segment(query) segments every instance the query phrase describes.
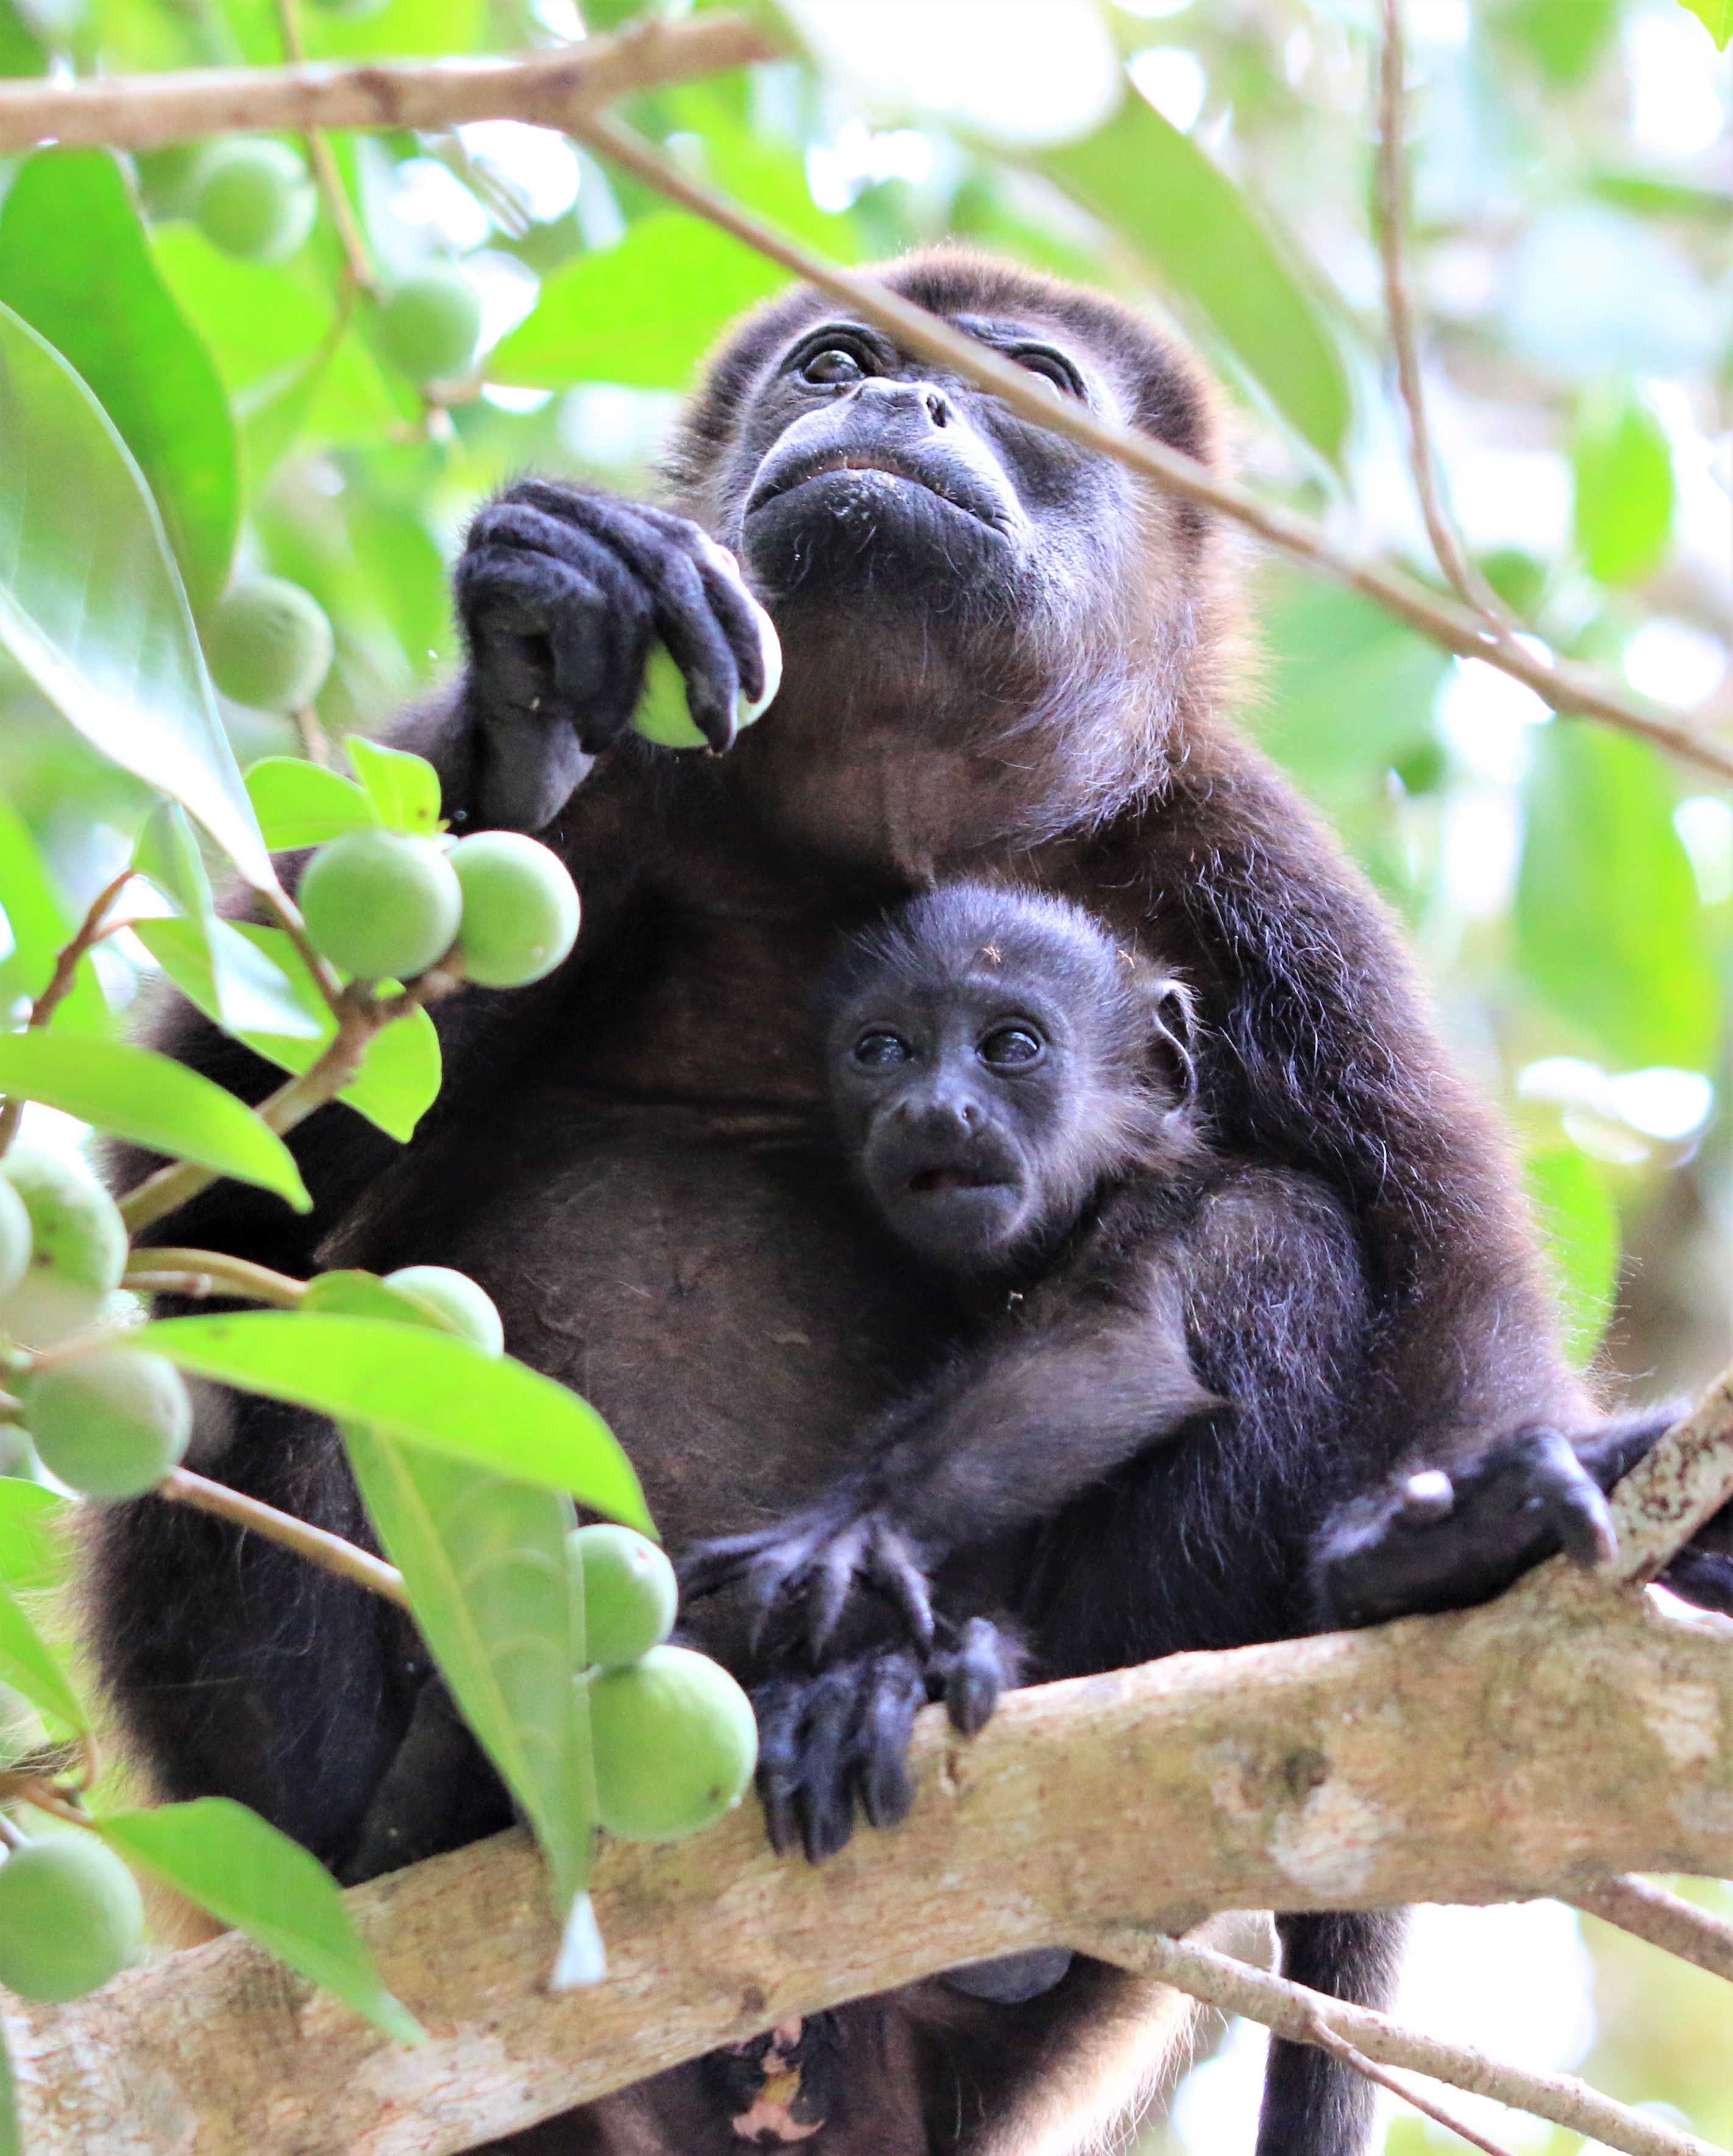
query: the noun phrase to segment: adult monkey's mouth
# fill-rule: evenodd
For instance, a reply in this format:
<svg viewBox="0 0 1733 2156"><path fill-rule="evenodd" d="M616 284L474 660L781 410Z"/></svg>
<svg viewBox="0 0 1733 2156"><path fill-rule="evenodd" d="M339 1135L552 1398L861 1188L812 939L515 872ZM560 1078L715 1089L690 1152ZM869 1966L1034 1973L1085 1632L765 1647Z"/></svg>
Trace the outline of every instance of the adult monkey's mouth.
<svg viewBox="0 0 1733 2156"><path fill-rule="evenodd" d="M761 475L748 496L743 516L748 520L772 502L809 484L840 473L874 472L916 485L948 506L994 530L1002 530L1005 519L997 506L958 477L948 475L889 449L846 449L835 445L797 456Z"/></svg>

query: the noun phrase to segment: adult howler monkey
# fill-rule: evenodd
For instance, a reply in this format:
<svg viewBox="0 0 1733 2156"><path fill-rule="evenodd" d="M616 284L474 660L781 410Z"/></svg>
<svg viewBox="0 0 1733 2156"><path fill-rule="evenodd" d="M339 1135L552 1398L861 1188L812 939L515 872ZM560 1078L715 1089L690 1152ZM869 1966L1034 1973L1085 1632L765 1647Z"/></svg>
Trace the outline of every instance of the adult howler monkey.
<svg viewBox="0 0 1733 2156"><path fill-rule="evenodd" d="M665 509L529 480L479 512L454 579L470 661L456 694L397 737L434 759L457 827L534 828L568 860L585 898L586 930L568 966L531 992L455 998L441 1020L449 1079L439 1104L402 1152L335 1105L295 1134L314 1214L220 1185L159 1229L297 1272L319 1263L449 1262L477 1276L501 1306L511 1350L593 1399L632 1454L670 1548L770 1524L832 1483L867 1424L940 1362L966 1315L861 1220L827 1130L823 1069L804 1001L835 937L940 878L1018 880L1081 900L1130 947L1152 938L1193 984L1205 1024L1197 1075L1222 1142L1248 1159L1318 1178L1353 1224L1370 1317L1356 1414L1296 1424L1261 1450L1182 1446L1182 1470L1078 1540L1054 1607L1079 1664L1275 1637L1315 1625L1314 1546L1334 1507L1400 1486L1401 1472L1494 1462L1550 1516L1531 1432L1586 1427L1592 1409L1559 1354L1507 1163L1484 1114L1440 1056L1385 912L1272 769L1227 724L1235 631L1218 535L1203 516L909 356L812 290L797 288L743 323L715 357L677 442ZM204 1517L146 1498L108 1517L98 1597L106 1671L165 1794L233 1794L350 1872L380 1835L375 1796L416 1785L423 1799L402 1853L452 1844L507 1816L474 1756L415 1718L426 1658L392 1608ZM930 1984L823 2019L834 2092L814 2156L1071 2148L1111 2118L1149 2061L1149 1989L1084 1961L1040 1999L1002 2006ZM1211 396L1188 361L1111 301L987 260L941 252L889 266L884 281L1079 398L1209 463L1222 456ZM247 1399L202 1438L205 1471L350 1534L364 1531L334 1435L315 1419ZM653 637L685 670L695 715L720 749L761 658L705 532L734 552L779 627L787 667L776 706L726 756L655 752L628 730ZM705 2061L533 2133L541 2150L695 2152L740 2146ZM1349 2156L1331 2066L1278 2051L1264 2156ZM187 1021L170 1045L247 1097L272 1081L247 1051ZM1362 1576L1399 1605L1406 1591L1401 1518L1357 1531ZM1503 1515L1459 1506L1455 1571L1485 1592L1487 1563ZM1321 1933L1295 1973L1366 1996L1377 1977ZM720 1598L697 1637L751 1675ZM428 1769L389 1773L406 1744Z"/></svg>

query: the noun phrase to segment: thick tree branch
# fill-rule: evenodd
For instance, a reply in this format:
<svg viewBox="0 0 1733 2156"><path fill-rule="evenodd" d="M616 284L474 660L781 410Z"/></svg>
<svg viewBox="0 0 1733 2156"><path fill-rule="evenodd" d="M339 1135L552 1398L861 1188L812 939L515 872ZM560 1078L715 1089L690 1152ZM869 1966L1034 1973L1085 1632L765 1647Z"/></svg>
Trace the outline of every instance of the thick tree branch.
<svg viewBox="0 0 1733 2156"><path fill-rule="evenodd" d="M676 24L653 19L638 27L556 51L501 58L454 58L432 63L309 64L278 69L225 69L0 85L0 151L22 151L41 141L139 149L231 131L310 131L333 129L445 129L470 121L505 117L560 128L589 110L634 91L683 82L777 56L762 33L737 16L710 13Z"/></svg>
<svg viewBox="0 0 1733 2156"><path fill-rule="evenodd" d="M1505 2065L1474 2049L1401 2027L1380 2013L1350 2005L1255 1969L1188 1940L1139 1934L1128 1927L1111 1927L1089 1944L1102 1958L1160 1978L1227 2012L1258 2020L1292 2041L1320 2044L1319 2025L1377 2065L1406 2067L1576 2130L1629 2156L1717 2156L1714 2145L1659 2120L1630 2111L1573 2076L1521 2070Z"/></svg>
<svg viewBox="0 0 1733 2156"><path fill-rule="evenodd" d="M599 110L569 124L569 130L591 149L833 296L910 351L924 355L995 395L1028 420L1112 457L1170 493L1231 520L1304 565L1361 592L1447 650L1483 660L1526 684L1557 712L1596 717L1731 779L1733 750L1625 694L1599 673L1492 632L1479 616L1390 565L1359 557L1339 547L1321 527L1146 434L1100 419L1078 400L1056 397L1032 374L872 280L838 267L695 179L654 146Z"/></svg>
<svg viewBox="0 0 1733 2156"><path fill-rule="evenodd" d="M1105 1927L1176 1934L1218 1910L1491 1902L1563 1892L1630 1870L1733 1875L1733 1623L1675 1621L1643 1594L1604 1589L1587 1603L1515 1594L1482 1610L1221 1654L1177 1656L1139 1670L1019 1691L971 1744L929 1710L915 1743L917 1804L903 1828L858 1838L821 1871L772 1856L754 1806L694 1843L606 1847L593 1888L612 1974L596 1990L554 1998L545 1989L556 1943L541 1868L526 1839L510 1835L379 1881L350 1897L391 1985L433 2033L428 2046L402 2051L233 1938L130 1974L86 2001L10 2015L32 2156L71 2156L114 2145L142 2156L444 2156L793 2016L969 1960L1041 1945L1099 1943ZM1379 2055L1361 2030L1332 2023L1369 2057Z"/></svg>

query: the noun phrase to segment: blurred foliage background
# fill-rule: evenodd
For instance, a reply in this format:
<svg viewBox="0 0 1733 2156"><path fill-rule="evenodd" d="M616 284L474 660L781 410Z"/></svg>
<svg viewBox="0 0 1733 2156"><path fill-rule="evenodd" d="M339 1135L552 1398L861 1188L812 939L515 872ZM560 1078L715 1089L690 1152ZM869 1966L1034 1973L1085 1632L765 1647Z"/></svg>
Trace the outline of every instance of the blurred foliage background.
<svg viewBox="0 0 1733 2156"><path fill-rule="evenodd" d="M303 244L271 261L223 252L196 220L197 145L126 159L58 151L0 165L0 296L63 348L105 404L154 486L196 610L205 615L233 574L276 573L314 593L334 624L337 659L316 705L326 735L375 728L456 663L444 572L477 498L528 467L641 489L694 367L731 315L777 287L780 272L541 129L493 121L439 135L332 138L331 154L373 267L387 283L433 262L460 266L482 304L480 357L462 377L419 390L382 360L372 304L353 289L326 199ZM1105 286L1172 321L1229 383L1248 474L1350 540L1428 568L1388 379L1370 212L1377 9L1355 0L787 0L806 57L636 101L627 116L750 205L844 260L865 260L948 235ZM1721 1096L1733 908L1733 806L1724 790L1605 728L1559 721L1505 676L1448 658L1359 598L1269 562L1251 563L1266 663L1247 717L1407 920L1459 1053L1511 1116L1578 1351L1641 1394L1694 1386L1729 1358L1733 1165ZM1730 721L1728 64L1694 13L1669 0L1408 0L1415 282L1432 411L1458 519L1506 603L1554 644L1712 723ZM1518 1911L1423 1912L1406 2012L1536 2066L1572 2063L1613 2093L1733 2140L1733 2005L1710 1979L1549 1904ZM24 938L74 916L126 858L148 799L10 670L0 703L0 996L23 989ZM284 58L281 0L0 0L0 73L133 71ZM558 46L627 18L618 1L444 0L309 3L293 18L310 55L411 57ZM1248 2147L1258 2041L1241 2028L1189 2076L1146 2153ZM226 706L241 761L302 745L292 719ZM149 957L136 939L99 957L110 1024L121 1025ZM1487 2108L1489 2132L1555 2156L1578 2141ZM1405 2115L1389 2126L1390 2156L1463 2143Z"/></svg>

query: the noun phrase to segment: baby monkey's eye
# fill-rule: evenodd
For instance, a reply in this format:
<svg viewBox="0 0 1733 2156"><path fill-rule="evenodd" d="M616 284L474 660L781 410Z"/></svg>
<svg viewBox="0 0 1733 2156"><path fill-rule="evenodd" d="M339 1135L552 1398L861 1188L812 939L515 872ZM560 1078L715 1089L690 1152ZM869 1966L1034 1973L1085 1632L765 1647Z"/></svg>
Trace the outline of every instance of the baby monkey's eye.
<svg viewBox="0 0 1733 2156"><path fill-rule="evenodd" d="M843 346L826 346L809 357L801 367L802 377L808 382L828 386L859 382L864 378L865 371L858 357Z"/></svg>
<svg viewBox="0 0 1733 2156"><path fill-rule="evenodd" d="M856 1043L853 1053L857 1064L871 1067L898 1065L911 1060L912 1050L902 1038L890 1031L874 1031L865 1034Z"/></svg>
<svg viewBox="0 0 1733 2156"><path fill-rule="evenodd" d="M977 1053L982 1060L996 1066L1013 1066L1031 1064L1042 1055L1045 1045L1038 1034L1028 1025L1002 1027L984 1038L978 1045Z"/></svg>

